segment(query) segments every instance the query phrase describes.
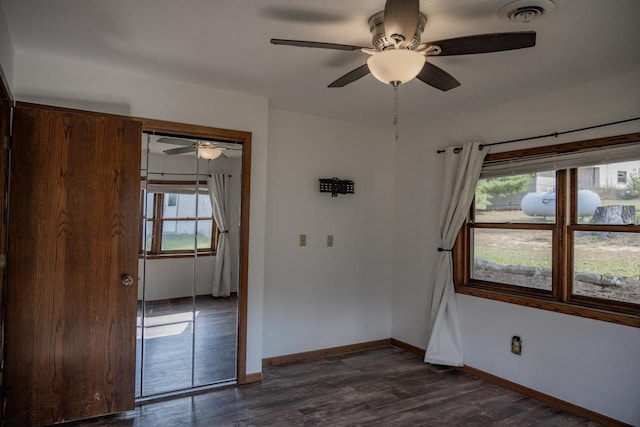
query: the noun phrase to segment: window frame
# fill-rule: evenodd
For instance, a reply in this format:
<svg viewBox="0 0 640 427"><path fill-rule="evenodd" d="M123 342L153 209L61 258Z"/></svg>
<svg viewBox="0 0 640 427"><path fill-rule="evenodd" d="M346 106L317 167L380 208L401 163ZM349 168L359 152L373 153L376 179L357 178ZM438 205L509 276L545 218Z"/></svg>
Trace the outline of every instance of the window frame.
<svg viewBox="0 0 640 427"><path fill-rule="evenodd" d="M578 176L577 168L556 171L556 223L476 223L474 217L475 207L473 202L468 216L457 237L453 250L454 282L457 293L492 299L510 303L636 327L640 327L640 304L605 299L573 294L573 245L575 231L602 231L632 233L640 233L640 225L581 224L578 220L577 209ZM470 278L473 260L472 233L474 229L533 229L552 230L552 287L551 291L486 281ZM640 133L598 139L487 155L485 161L490 160L567 152L582 148L605 148L612 145L633 142L640 142Z"/></svg>
<svg viewBox="0 0 640 427"><path fill-rule="evenodd" d="M209 216L187 217L164 217L164 196L171 193L165 193L157 192L153 193L153 198L152 217L147 217L145 209L145 201L146 192L143 188L141 191L141 235L146 240L145 225L151 223L151 245L150 250L146 251L142 239L139 243L139 255L150 259L157 258L175 258L201 256L215 256L217 244L220 232L214 219L213 214ZM195 221L196 225L200 221L212 221L212 233L210 245L204 248L200 248L177 250L162 250L163 224L168 221L176 222L185 221ZM193 182L183 182L179 184L192 187L197 183ZM151 184L163 184L163 181L150 181ZM200 181L199 185L206 185L206 182ZM173 185L177 185L177 182L172 182Z"/></svg>

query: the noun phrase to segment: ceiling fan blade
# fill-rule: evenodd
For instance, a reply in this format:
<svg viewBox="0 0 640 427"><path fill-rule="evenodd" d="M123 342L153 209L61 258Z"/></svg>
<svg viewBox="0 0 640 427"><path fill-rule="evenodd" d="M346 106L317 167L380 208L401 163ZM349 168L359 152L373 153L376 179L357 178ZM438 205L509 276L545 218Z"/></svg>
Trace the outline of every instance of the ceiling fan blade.
<svg viewBox="0 0 640 427"><path fill-rule="evenodd" d="M419 8L419 0L387 0L385 4L384 15L384 24L385 34L389 37L396 40L410 42L414 35L418 26L420 13Z"/></svg>
<svg viewBox="0 0 640 427"><path fill-rule="evenodd" d="M336 50L351 51L358 51L366 48L365 47L359 46L340 44L319 42L309 41L293 40L277 39L271 39L270 42L276 45L284 45L302 47L316 48Z"/></svg>
<svg viewBox="0 0 640 427"><path fill-rule="evenodd" d="M263 16L281 21L289 22L315 24L332 24L346 21L348 17L342 14L336 13L307 10L306 8L288 8L275 6L265 8L262 12Z"/></svg>
<svg viewBox="0 0 640 427"><path fill-rule="evenodd" d="M333 87L343 87L365 76L370 73L367 63L353 70L334 81L328 87L332 88Z"/></svg>
<svg viewBox="0 0 640 427"><path fill-rule="evenodd" d="M189 146L193 146L195 142L183 139L175 138L162 137L157 140L157 142L164 143L166 143L176 145Z"/></svg>
<svg viewBox="0 0 640 427"><path fill-rule="evenodd" d="M172 149L162 151L166 154L170 155L174 155L192 152L196 151L195 150L195 148L191 146L187 147L180 147Z"/></svg>
<svg viewBox="0 0 640 427"><path fill-rule="evenodd" d="M426 61L425 64L420 72L417 76L418 79L427 84L442 91L447 91L456 87L460 86L460 84L455 78L445 71L438 67Z"/></svg>
<svg viewBox="0 0 640 427"><path fill-rule="evenodd" d="M436 45L441 48L441 52L436 56L444 56L474 54L495 52L526 48L535 46L536 40L536 32L524 32L492 33L454 38L426 43L425 45Z"/></svg>

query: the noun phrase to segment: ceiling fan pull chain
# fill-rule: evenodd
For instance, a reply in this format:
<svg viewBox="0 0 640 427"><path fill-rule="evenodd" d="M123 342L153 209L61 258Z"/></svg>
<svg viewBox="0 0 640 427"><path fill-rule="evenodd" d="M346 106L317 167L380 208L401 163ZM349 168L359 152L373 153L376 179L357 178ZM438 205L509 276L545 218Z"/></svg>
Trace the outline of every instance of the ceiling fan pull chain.
<svg viewBox="0 0 640 427"><path fill-rule="evenodd" d="M395 126L395 140L396 144L399 140L398 121L398 90L399 82L391 82L392 85L394 89L394 116L393 123Z"/></svg>

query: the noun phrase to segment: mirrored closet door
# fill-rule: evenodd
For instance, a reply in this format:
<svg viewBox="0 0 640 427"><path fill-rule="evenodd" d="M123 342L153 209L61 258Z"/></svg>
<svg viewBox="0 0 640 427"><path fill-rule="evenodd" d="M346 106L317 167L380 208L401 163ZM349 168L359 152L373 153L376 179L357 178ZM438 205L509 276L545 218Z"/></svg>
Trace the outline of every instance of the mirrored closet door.
<svg viewBox="0 0 640 427"><path fill-rule="evenodd" d="M136 397L140 398L183 391L198 387L228 383L235 380L237 376L238 256L242 145L231 142L201 140L184 136L152 134L145 133L142 140L141 211L142 238L139 261L140 280L138 302Z"/></svg>

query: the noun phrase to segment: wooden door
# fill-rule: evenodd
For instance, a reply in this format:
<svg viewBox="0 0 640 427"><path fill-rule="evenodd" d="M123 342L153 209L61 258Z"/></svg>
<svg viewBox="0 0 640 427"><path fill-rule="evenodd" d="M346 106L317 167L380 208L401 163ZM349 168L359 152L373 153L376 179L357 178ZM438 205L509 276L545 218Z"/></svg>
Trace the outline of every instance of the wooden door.
<svg viewBox="0 0 640 427"><path fill-rule="evenodd" d="M5 422L9 425L40 425L85 418L132 409L134 404L135 353L137 297L137 261L139 233L139 196L141 123L126 118L18 103L14 115L11 173L6 333L6 391ZM122 277L131 275L135 282L129 286L122 285Z"/></svg>

